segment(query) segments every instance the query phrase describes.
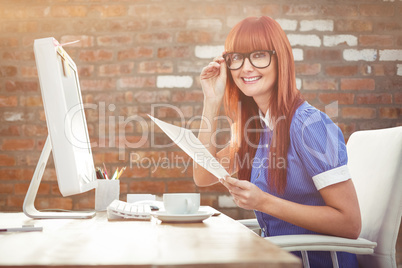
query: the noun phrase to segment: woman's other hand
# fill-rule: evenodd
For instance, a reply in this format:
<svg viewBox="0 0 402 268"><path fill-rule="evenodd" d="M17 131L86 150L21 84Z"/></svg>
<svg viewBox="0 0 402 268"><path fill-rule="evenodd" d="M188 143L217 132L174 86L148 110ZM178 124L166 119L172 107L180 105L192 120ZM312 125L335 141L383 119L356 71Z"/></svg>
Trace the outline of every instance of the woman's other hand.
<svg viewBox="0 0 402 268"><path fill-rule="evenodd" d="M262 199L265 193L259 189L256 185L245 180L239 180L231 177L227 177L224 179L219 180L229 191L233 198L236 205L244 209L251 210L257 210L262 201Z"/></svg>

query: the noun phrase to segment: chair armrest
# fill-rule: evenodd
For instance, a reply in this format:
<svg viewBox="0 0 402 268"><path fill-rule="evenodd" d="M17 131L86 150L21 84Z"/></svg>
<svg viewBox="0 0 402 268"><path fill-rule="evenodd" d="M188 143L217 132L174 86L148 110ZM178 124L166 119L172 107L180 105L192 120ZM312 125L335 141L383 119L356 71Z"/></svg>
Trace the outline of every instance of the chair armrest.
<svg viewBox="0 0 402 268"><path fill-rule="evenodd" d="M255 219L249 219L237 220L238 222L242 224L255 233L259 236L261 236L261 229L258 223L257 219L253 218Z"/></svg>
<svg viewBox="0 0 402 268"><path fill-rule="evenodd" d="M257 219L244 219L242 220L236 220L240 223L244 225L250 229L260 229L260 227L258 223Z"/></svg>
<svg viewBox="0 0 402 268"><path fill-rule="evenodd" d="M347 252L357 254L372 254L377 243L367 240L363 238L354 239L350 239L332 236L322 235L312 235L289 235L269 237L265 238L266 239L280 247L288 251L334 251Z"/></svg>

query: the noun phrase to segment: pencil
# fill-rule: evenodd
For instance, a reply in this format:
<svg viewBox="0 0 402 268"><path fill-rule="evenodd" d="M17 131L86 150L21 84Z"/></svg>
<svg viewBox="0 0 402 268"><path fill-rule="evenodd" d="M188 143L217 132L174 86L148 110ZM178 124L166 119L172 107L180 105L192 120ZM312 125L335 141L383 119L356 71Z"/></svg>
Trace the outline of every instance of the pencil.
<svg viewBox="0 0 402 268"><path fill-rule="evenodd" d="M125 171L126 167L125 165L125 167L121 169L116 179L119 179L123 172Z"/></svg>
<svg viewBox="0 0 402 268"><path fill-rule="evenodd" d="M110 179L108 177L108 173L105 165L103 162L103 165L105 172L104 171L106 179Z"/></svg>

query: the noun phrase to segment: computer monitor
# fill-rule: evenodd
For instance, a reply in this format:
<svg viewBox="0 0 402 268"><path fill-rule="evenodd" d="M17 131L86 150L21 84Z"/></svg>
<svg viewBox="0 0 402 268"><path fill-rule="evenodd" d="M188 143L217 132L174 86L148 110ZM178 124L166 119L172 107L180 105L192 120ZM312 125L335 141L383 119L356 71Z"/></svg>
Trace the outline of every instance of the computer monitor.
<svg viewBox="0 0 402 268"><path fill-rule="evenodd" d="M48 136L37 165L23 204L23 210L26 215L33 218L92 218L96 212L60 212L38 211L33 204L51 151L53 156L59 190L64 197L85 192L96 187L97 182L89 138L76 65L56 39L51 37L34 40L34 50L43 103L45 112L48 131Z"/></svg>

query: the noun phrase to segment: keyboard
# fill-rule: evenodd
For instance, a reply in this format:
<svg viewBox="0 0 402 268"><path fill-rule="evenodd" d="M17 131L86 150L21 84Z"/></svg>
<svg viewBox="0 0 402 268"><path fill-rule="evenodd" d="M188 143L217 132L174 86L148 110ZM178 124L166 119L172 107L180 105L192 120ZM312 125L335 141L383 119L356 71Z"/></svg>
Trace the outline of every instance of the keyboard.
<svg viewBox="0 0 402 268"><path fill-rule="evenodd" d="M149 220L151 217L151 207L149 204L133 203L129 203L119 200L114 200L107 208L107 216L109 220Z"/></svg>

